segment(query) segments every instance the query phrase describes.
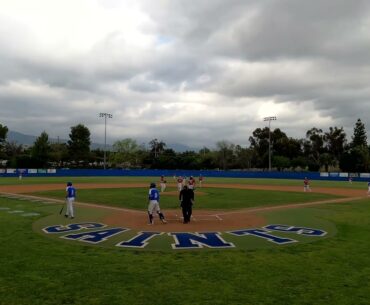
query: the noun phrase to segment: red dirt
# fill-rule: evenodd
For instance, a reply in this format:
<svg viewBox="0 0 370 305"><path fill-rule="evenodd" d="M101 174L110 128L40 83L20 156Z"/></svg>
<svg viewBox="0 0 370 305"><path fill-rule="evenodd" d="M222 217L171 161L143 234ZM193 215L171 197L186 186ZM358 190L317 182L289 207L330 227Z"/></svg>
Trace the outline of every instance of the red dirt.
<svg viewBox="0 0 370 305"><path fill-rule="evenodd" d="M217 212L198 210L195 209L191 222L188 224L183 224L181 216L182 214L180 209L178 210L167 210L162 212L165 213L167 224L162 224L157 216L155 216L154 225L147 225L148 218L146 212L137 213L137 211L128 213L127 211L117 212L103 219L103 223L116 226L123 226L128 228L132 228L145 231L154 231L158 230L162 232L191 231L201 232L204 231L222 231L242 228L263 226L266 223L264 218L256 215L253 213L238 213L231 215L222 215L222 217L217 215L218 211Z"/></svg>
<svg viewBox="0 0 370 305"><path fill-rule="evenodd" d="M177 197L179 196L179 192L177 191L164 191L166 192L161 192L160 195L163 196L173 196ZM197 196L203 196L207 194L208 193L204 192L197 190L196 193Z"/></svg>
<svg viewBox="0 0 370 305"><path fill-rule="evenodd" d="M263 217L256 215L257 212L269 210L301 207L329 203L337 203L354 199L360 199L367 196L366 191L360 190L332 188L314 188L312 192L338 195L348 197L344 199L334 199L314 202L276 206L272 207L252 208L231 211L227 210L223 211L197 210L195 204L192 222L188 224L182 224L181 213L181 209L175 210L167 210L163 211L168 222L167 224L161 224L156 216L154 225L147 225L147 213L144 211L139 211L92 204L88 203L76 202L76 205L92 207L111 210L112 214L101 220L108 225L119 226L145 231L159 231L163 232L188 231L222 231L243 228L263 226L266 222ZM49 190L64 189L66 184L46 184L44 185L22 185L0 186L0 193L9 193L18 194ZM297 192L303 191L303 187L291 186L252 185L234 184L207 184L207 187L264 190L272 190ZM142 183L130 184L102 184L94 183L90 184L85 183L76 185L76 189L110 188L120 188L147 187L147 184ZM163 195L176 196L177 192L164 192ZM195 195L202 195L207 194L198 190Z"/></svg>

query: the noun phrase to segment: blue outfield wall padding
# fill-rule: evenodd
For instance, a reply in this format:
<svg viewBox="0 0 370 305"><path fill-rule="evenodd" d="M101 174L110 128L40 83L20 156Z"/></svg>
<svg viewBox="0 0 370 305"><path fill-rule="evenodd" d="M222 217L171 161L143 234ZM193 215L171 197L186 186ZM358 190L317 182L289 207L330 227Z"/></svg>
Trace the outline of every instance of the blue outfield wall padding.
<svg viewBox="0 0 370 305"><path fill-rule="evenodd" d="M342 177L337 173L330 173L326 176L322 175L318 172L299 172L257 171L234 171L212 170L171 170L149 169L137 170L115 169L58 169L54 172L50 173L43 172L33 173L24 172L23 176L28 177L91 177L95 176L100 177L108 176L113 177L159 177L162 175L166 177L180 176L187 177L191 176L198 177L201 175L205 177L241 178L282 179L303 179L306 177L311 180L348 181L348 177ZM16 173L1 173L0 176L7 177L18 177L19 173L15 172ZM358 177L354 177L352 181L369 181L370 178Z"/></svg>

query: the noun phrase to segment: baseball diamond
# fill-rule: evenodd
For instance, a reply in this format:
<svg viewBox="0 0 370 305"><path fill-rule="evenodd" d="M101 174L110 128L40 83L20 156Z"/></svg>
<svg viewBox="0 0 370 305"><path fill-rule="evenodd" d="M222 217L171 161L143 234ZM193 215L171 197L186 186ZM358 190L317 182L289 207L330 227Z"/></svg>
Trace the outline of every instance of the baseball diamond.
<svg viewBox="0 0 370 305"><path fill-rule="evenodd" d="M190 222L184 227L180 210L169 209L165 210L167 224L163 226L157 218L152 227L148 228L145 220L147 212L132 209L79 201L75 203L82 215L76 219L80 222L63 221L52 215L38 220L35 224L36 231L50 234L48 228L56 228L61 225L68 228L77 226L77 230L88 229L84 227L80 228L81 220L85 223L94 223L98 220L105 229L102 233L92 231L71 235L62 236L63 239L86 241L94 234L96 234L93 244L98 244L118 235L128 236L130 241L120 241L119 246L123 248L171 249L193 249L205 247L210 248L254 248L245 241L240 242L235 236L255 236L277 244L288 244L298 241L294 239L272 235L270 231L273 220L290 229L280 231L279 233L296 232L293 228L306 228L312 230L320 230L326 233L319 236L331 237L335 232L335 228L329 223L322 220L318 221L315 216L305 211L307 219L311 218L311 223L316 226L315 228L295 222L294 226L287 215L291 213L300 214L303 208L326 204L330 204L363 199L365 193L360 190L349 189L323 188L317 187L314 191L319 194L329 194L342 197L306 202L228 210L220 210L198 209L192 216ZM35 201L47 200L47 202L63 203L64 200L46 197L49 191L62 189L62 184L47 184L43 185L17 185L1 186L0 190L4 196ZM278 186L211 183L196 196L207 196L207 190L217 189L232 190L245 190L297 192L299 187L291 186ZM137 183L81 183L75 185L78 190L92 190L105 189L109 192L118 189L146 188L147 184ZM149 238L152 242L155 237L163 239L167 238L167 245L147 247ZM285 212L285 218L276 219L272 216L274 212L289 209L289 213ZM161 196L177 196L177 191L169 191ZM84 216L86 210L93 210L93 215L89 217ZM42 197L28 194L35 192L44 192ZM234 242L226 243L225 238L230 238ZM174 237L175 241L169 241L168 236ZM303 238L304 243L311 239ZM282 237L282 242L275 241ZM65 232L61 230L53 233ZM144 237L149 231L152 233ZM177 187L170 184L169 187Z"/></svg>

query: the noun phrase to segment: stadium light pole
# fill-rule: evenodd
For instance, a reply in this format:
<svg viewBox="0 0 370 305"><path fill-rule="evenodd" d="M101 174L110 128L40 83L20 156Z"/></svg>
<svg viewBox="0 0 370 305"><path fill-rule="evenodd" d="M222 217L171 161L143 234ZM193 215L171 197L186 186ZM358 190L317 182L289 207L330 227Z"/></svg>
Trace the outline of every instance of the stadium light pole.
<svg viewBox="0 0 370 305"><path fill-rule="evenodd" d="M105 123L104 146L104 169L106 169L106 130L107 118L111 118L113 117L112 114L106 113L101 113L100 112L99 117L104 117Z"/></svg>
<svg viewBox="0 0 370 305"><path fill-rule="evenodd" d="M268 150L269 154L269 171L271 171L271 134L270 129L271 121L273 120L277 120L276 116L269 116L271 117L266 117L265 116L264 121L268 121L269 123L269 128L268 126L269 134L269 152Z"/></svg>

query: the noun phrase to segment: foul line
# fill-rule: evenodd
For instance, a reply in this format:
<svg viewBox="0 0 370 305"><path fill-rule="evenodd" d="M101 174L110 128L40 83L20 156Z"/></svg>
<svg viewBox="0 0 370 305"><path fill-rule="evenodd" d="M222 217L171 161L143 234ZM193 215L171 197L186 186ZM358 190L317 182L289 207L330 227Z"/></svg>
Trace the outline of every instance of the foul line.
<svg viewBox="0 0 370 305"><path fill-rule="evenodd" d="M312 202L303 203L297 204L290 204L275 206L269 206L257 208L251 208L236 210L237 211L226 212L215 214L213 216L222 215L238 214L245 213L258 212L262 211L277 210L281 209L298 208L308 206L312 206L325 204L334 203L338 203L350 201L360 200L365 198L367 197L348 197L344 198L336 199L322 201Z"/></svg>
<svg viewBox="0 0 370 305"><path fill-rule="evenodd" d="M65 203L65 200L58 199L45 197L39 197L30 195L18 194L6 193L0 192L1 196L6 197L10 199L25 200L32 201L39 200L40 204L41 202L50 201L47 203L56 204ZM76 205L88 207L93 207L103 209L113 210L118 211L134 213L142 213L146 214L147 212L146 211L134 210L123 208L108 206L101 205L90 203L79 202L75 201L74 204Z"/></svg>

